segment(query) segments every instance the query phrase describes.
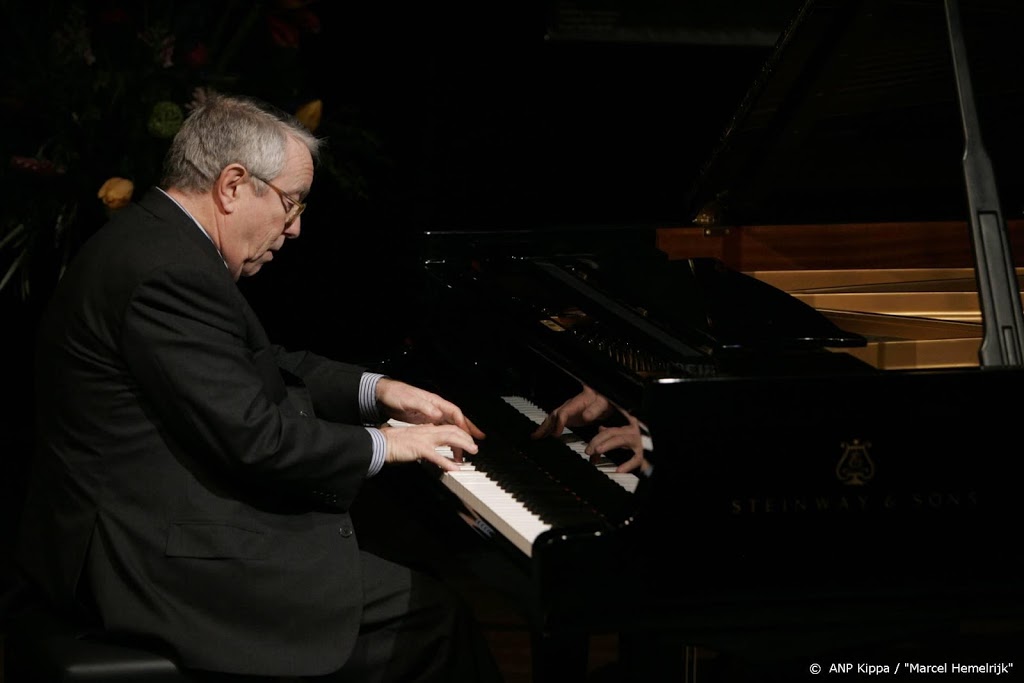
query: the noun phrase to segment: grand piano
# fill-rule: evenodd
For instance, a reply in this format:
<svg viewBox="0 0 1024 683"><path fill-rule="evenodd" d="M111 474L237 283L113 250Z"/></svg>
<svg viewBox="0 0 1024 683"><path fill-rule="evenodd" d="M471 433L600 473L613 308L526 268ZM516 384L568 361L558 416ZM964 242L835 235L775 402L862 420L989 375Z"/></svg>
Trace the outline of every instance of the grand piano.
<svg viewBox="0 0 1024 683"><path fill-rule="evenodd" d="M521 571L534 637L534 680L579 680L589 634L671 635L687 646L737 652L794 680L822 653L941 641L947 660L971 656L958 639L981 631L1020 634L1024 608L1024 552L1016 530L1019 493L1015 394L1024 384L1016 254L1024 254L1020 224L1022 172L1020 51L1010 50L1024 25L1016 2L986 0L808 0L789 24L685 201L693 221L689 225L524 231L433 231L423 236L422 324L412 338L410 357L394 369L453 398L487 433L470 475L444 474L438 480ZM626 483L591 465L562 439L532 440L536 417L522 413L526 404L545 414L584 386L595 389L646 427L652 471ZM987 655L1011 662L1017 653L998 642ZM469 478L483 479L493 493L474 488Z"/></svg>

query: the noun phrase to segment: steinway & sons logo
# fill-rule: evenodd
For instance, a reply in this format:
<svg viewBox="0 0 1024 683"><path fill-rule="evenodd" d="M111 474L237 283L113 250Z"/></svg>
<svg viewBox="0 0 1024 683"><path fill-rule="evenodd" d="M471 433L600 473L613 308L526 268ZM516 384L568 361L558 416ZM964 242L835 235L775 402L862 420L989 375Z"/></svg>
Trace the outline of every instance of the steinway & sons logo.
<svg viewBox="0 0 1024 683"><path fill-rule="evenodd" d="M844 484L857 486L865 484L873 478L875 473L874 463L869 453L870 443L854 439L850 442L842 442L843 452L835 468L837 478Z"/></svg>
<svg viewBox="0 0 1024 683"><path fill-rule="evenodd" d="M975 490L917 490L879 491L867 486L876 476L876 464L870 452L871 445L869 441L856 438L840 443L840 454L834 468L835 475L840 483L851 488L848 494L771 495L767 494L732 499L729 505L734 515L765 513L810 512L848 512L903 511L912 510L923 511L954 508L976 507L980 498Z"/></svg>

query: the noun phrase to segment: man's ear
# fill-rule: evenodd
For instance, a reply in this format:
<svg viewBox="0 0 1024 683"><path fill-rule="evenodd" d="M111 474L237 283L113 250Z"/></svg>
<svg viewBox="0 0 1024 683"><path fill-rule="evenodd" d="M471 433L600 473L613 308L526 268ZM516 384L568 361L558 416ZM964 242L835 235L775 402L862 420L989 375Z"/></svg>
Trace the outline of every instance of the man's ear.
<svg viewBox="0 0 1024 683"><path fill-rule="evenodd" d="M225 167L219 175L214 186L214 199L222 213L229 214L236 211L242 198L241 194L242 188L246 181L247 171L241 164L234 163Z"/></svg>

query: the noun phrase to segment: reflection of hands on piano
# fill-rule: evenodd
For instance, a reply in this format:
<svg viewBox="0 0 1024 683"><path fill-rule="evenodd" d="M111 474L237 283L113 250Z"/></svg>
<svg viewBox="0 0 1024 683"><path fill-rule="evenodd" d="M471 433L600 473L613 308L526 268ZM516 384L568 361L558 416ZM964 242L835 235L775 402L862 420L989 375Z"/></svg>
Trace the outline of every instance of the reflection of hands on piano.
<svg viewBox="0 0 1024 683"><path fill-rule="evenodd" d="M552 411L547 416L537 429L530 435L535 439L560 435L568 427L573 427L591 424L607 418L614 414L614 408L607 398L595 391L590 387L584 384L580 393L574 396Z"/></svg>
<svg viewBox="0 0 1024 683"><path fill-rule="evenodd" d="M561 435L566 428L591 424L608 419L619 412L628 423L620 426L599 425L597 434L590 440L585 450L592 464L598 465L602 455L621 449L631 453L630 457L616 466L616 472L622 473L640 469L646 472L651 468L644 456L645 444L641 427L635 417L618 408L605 397L584 383L581 391L548 414L531 436L535 439Z"/></svg>
<svg viewBox="0 0 1024 683"><path fill-rule="evenodd" d="M591 462L596 464L602 455L618 448L632 453L631 457L618 465L615 471L620 473L633 471L639 469L645 472L649 471L650 465L644 457L644 443L642 431L639 423L633 416L623 413L628 422L626 425L613 427L599 426L597 435L592 438L585 449L585 453L591 458Z"/></svg>

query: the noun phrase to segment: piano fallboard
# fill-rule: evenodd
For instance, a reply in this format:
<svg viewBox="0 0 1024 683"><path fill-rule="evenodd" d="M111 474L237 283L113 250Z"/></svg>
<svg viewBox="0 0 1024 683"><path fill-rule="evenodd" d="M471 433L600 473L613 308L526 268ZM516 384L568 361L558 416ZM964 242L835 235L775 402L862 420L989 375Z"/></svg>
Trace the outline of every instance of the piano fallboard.
<svg viewBox="0 0 1024 683"><path fill-rule="evenodd" d="M980 591L1018 586L1024 566L1024 549L1006 533L1018 515L1019 485L1014 475L1015 441L1014 396L1024 381L1024 369L891 371L857 374L662 381L648 387L656 480L671 482L669 492L656 489L648 501L650 514L663 526L686 528L686 536L697 543L727 537L729 545L706 565L707 580L724 582L746 575L746 584L859 591L927 585L938 591Z"/></svg>

